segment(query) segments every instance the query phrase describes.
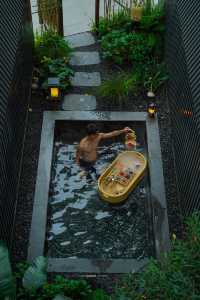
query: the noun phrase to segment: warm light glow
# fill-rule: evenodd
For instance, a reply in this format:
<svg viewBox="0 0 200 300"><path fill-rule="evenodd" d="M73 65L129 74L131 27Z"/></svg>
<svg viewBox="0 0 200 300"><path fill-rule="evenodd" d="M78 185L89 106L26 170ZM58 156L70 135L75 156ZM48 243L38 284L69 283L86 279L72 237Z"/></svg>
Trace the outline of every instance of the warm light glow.
<svg viewBox="0 0 200 300"><path fill-rule="evenodd" d="M156 110L153 108L149 108L148 110L149 114L155 114Z"/></svg>
<svg viewBox="0 0 200 300"><path fill-rule="evenodd" d="M150 117L155 117L155 115L157 111L155 103L149 103L148 108L148 110L147 110Z"/></svg>
<svg viewBox="0 0 200 300"><path fill-rule="evenodd" d="M50 94L52 98L58 98L59 96L59 88L55 87L51 87L50 90Z"/></svg>
<svg viewBox="0 0 200 300"><path fill-rule="evenodd" d="M188 116L192 116L192 112L190 111L185 110L183 111L184 115Z"/></svg>

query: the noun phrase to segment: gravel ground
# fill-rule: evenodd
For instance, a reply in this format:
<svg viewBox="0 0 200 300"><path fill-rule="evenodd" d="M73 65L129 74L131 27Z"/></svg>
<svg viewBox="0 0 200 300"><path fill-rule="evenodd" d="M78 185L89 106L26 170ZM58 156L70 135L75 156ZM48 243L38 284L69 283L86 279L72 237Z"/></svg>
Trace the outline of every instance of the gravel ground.
<svg viewBox="0 0 200 300"><path fill-rule="evenodd" d="M23 161L23 165L17 210L15 228L15 233L13 249L13 263L26 259L29 235L30 231L35 184L36 180L40 141L43 112L45 110L59 110L60 106L56 104L49 104L41 97L33 95L31 101L26 137ZM164 173L168 210L170 234L174 233L181 238L182 229L181 214L177 191L172 144L172 140L170 118L166 89L164 88L157 94L156 101L158 108L158 113L160 132L160 137L163 161ZM105 110L142 111L146 110L146 98L144 94L137 97L131 97L123 107L112 106L107 102L97 98L97 110ZM87 71L101 71L102 81L107 79L115 73L120 71L119 67L115 66L110 66L107 62L102 62L101 65L89 67L83 67L82 70ZM100 276L89 278L92 284L99 287L106 287L108 291L110 287L119 276L115 275L113 276ZM75 88L72 92L95 92L94 89ZM94 46L86 47L83 49L81 48L77 49L86 51L99 49L98 43Z"/></svg>

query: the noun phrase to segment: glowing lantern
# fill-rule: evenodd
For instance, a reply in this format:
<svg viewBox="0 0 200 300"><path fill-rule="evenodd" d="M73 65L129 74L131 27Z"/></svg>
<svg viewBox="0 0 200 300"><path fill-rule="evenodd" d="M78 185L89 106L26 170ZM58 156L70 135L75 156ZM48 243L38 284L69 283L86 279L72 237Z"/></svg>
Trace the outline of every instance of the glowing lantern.
<svg viewBox="0 0 200 300"><path fill-rule="evenodd" d="M60 83L59 78L54 77L50 77L49 79L48 77L48 82L49 96L51 100L60 100L61 98Z"/></svg>
<svg viewBox="0 0 200 300"><path fill-rule="evenodd" d="M148 104L147 112L148 112L149 117L154 118L156 114L157 110L156 104L152 102Z"/></svg>

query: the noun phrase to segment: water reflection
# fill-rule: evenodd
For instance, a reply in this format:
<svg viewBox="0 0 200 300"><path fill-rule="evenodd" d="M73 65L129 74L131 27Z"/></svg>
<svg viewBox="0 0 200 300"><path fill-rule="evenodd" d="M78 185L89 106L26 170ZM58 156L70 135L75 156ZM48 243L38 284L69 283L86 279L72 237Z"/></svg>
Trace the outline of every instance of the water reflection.
<svg viewBox="0 0 200 300"><path fill-rule="evenodd" d="M98 195L96 178L89 180L84 176L82 177L80 168L75 163L75 157L76 143L70 144L63 142L56 142L54 151L55 157L52 169L52 177L49 200L51 213L49 217L50 221L50 227L48 231L48 255L52 257L71 257L104 258L135 258L147 256L151 250L152 242L149 238L149 231L148 227L149 221L147 214L147 196L146 189L148 180L144 179L130 196L127 202L120 206L112 206L100 200ZM119 141L99 148L99 158L95 165L98 175L114 159L119 152L124 150L124 145Z"/></svg>

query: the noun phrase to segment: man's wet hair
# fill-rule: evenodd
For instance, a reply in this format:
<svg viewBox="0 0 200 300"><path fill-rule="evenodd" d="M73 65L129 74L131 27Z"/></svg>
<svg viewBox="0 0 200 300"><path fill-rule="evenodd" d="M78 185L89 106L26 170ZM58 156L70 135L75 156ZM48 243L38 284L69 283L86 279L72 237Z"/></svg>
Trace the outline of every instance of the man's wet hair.
<svg viewBox="0 0 200 300"><path fill-rule="evenodd" d="M88 136L89 135L96 134L98 131L96 124L92 123L91 123L89 124L88 124L86 128Z"/></svg>

